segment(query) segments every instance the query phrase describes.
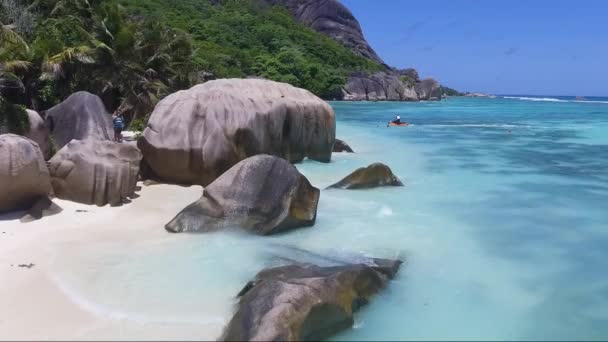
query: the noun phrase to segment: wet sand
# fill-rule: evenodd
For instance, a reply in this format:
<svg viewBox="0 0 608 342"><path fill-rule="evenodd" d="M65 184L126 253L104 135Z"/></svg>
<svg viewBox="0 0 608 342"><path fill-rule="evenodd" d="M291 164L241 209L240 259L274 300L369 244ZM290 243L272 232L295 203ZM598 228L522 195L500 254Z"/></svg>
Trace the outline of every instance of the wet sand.
<svg viewBox="0 0 608 342"><path fill-rule="evenodd" d="M69 252L69 246L76 246L87 241L122 241L127 247L130 242L149 240L154 244L181 237L166 232L162 226L187 205L199 198L202 192L201 187L183 187L167 185L142 186L138 199L120 207L96 207L55 199L55 203L64 209L61 213L28 223L20 223L20 212L0 215L0 340L105 339L157 339L216 339L221 333L221 326L217 324L188 325L173 323L144 323L95 311L72 298L56 279L53 262L57 257Z"/></svg>

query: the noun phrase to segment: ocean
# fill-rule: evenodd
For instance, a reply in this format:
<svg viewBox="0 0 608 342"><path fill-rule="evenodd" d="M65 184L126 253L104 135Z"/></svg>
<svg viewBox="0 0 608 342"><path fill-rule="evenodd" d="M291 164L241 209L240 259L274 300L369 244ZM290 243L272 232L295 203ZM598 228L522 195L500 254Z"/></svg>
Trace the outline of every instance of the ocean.
<svg viewBox="0 0 608 342"><path fill-rule="evenodd" d="M389 165L406 187L363 190L322 190L316 226L277 236L255 237L232 231L201 235L182 235L167 242L136 246L104 242L71 247L73 253L60 255L53 262L57 282L85 309L120 320L132 320L146 325L180 323L193 329L199 324L226 325L234 308L236 293L263 267L277 265L287 259L325 264L331 259L355 261L365 257L400 258L406 262L390 286L357 314L355 327L333 338L337 340L506 339L529 340L607 339L608 335L608 118L608 98L595 98L510 96L493 98L452 98L439 102L403 103L363 102L331 102L337 114L337 137L346 141L357 153L335 153L330 164L306 161L296 166L317 187L323 189L360 167L379 161ZM396 114L412 125L405 127L385 127Z"/></svg>

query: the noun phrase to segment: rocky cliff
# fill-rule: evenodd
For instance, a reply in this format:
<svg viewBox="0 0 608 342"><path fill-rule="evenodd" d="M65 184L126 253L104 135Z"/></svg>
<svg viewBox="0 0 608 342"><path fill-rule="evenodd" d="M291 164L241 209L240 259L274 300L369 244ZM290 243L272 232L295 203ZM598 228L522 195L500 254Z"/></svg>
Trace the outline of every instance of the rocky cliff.
<svg viewBox="0 0 608 342"><path fill-rule="evenodd" d="M350 76L342 90L343 100L352 101L419 101L440 100L442 96L439 82L431 78L422 80L405 76L400 71L394 70L387 70L389 71L370 74L364 73L357 73Z"/></svg>
<svg viewBox="0 0 608 342"><path fill-rule="evenodd" d="M263 3L270 5L280 5L286 7L295 18L299 22L310 27L315 30L324 34L339 42L350 49L356 54L367 58L380 64L384 64L383 61L371 47L364 37L360 24L348 8L347 8L337 0L259 0Z"/></svg>
<svg viewBox="0 0 608 342"><path fill-rule="evenodd" d="M286 7L297 21L315 30L328 36L344 45L354 53L369 59L382 65L386 70L375 73L355 73L350 76L342 90L342 99L352 101L405 101L436 100L441 99L440 83L433 79L420 80L416 69L400 70L387 66L365 39L360 24L349 9L337 0L259 0L262 4L271 5L278 5Z"/></svg>

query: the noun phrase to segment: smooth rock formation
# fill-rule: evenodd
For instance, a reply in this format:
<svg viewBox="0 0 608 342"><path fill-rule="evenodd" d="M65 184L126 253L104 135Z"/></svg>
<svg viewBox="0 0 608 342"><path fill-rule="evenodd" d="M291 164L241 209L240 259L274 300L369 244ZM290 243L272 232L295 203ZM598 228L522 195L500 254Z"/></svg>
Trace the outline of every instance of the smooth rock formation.
<svg viewBox="0 0 608 342"><path fill-rule="evenodd" d="M257 0L260 4L273 5L279 5L285 7L297 21L337 41L349 49L355 54L369 59L381 65L383 70L370 75L366 73L356 73L350 76L342 89L342 99L349 101L403 101L440 100L439 84L435 85L431 79L420 81L417 71L412 68L399 70L386 65L364 38L360 24L349 9L337 0ZM409 77L414 83L402 79L403 75Z"/></svg>
<svg viewBox="0 0 608 342"><path fill-rule="evenodd" d="M365 39L360 25L349 9L336 0L257 0L261 2L272 5L280 5L287 8L297 21L315 30L332 38L351 50L355 54L372 60L380 64L384 64L383 60L378 56Z"/></svg>
<svg viewBox="0 0 608 342"><path fill-rule="evenodd" d="M257 234L268 235L283 232L290 229L313 225L316 219L317 207L320 191L311 185L305 177L298 172L296 168L284 159L267 155L258 155L241 161L204 189L202 197L197 201L187 207L165 226L169 232L207 232L232 227L238 227Z"/></svg>
<svg viewBox="0 0 608 342"><path fill-rule="evenodd" d="M329 188L350 189L363 189L384 186L403 186L403 184L393 173L389 167L381 163L375 163L363 168L359 168L339 182L330 186Z"/></svg>
<svg viewBox="0 0 608 342"><path fill-rule="evenodd" d="M343 100L352 101L418 101L418 96L413 86L407 86L399 79L399 75L388 72L380 72L370 75L366 73L356 73L349 77L346 84L342 90L343 96Z"/></svg>
<svg viewBox="0 0 608 342"><path fill-rule="evenodd" d="M442 95L440 89L440 84L435 80L430 78L422 80L418 79L418 72L414 69L399 70L393 69L385 72L378 72L373 74L363 73L355 73L348 78L346 84L342 89L343 100L350 101L399 101L440 100Z"/></svg>
<svg viewBox="0 0 608 342"><path fill-rule="evenodd" d="M440 100L442 96L440 92L440 84L435 80L431 78L428 78L421 81L416 84L416 91L420 100Z"/></svg>
<svg viewBox="0 0 608 342"><path fill-rule="evenodd" d="M58 150L74 139L79 140L104 140L111 141L113 137L113 130L111 116L107 111L101 99L97 96L87 92L82 91L73 94L64 101L47 111L46 118L48 127L51 131L52 136Z"/></svg>
<svg viewBox="0 0 608 342"><path fill-rule="evenodd" d="M125 203L135 194L139 171L139 166L142 156L138 149L131 145L105 141L87 140L83 141L73 140L61 149L49 162L52 184L56 197L81 203L102 206L108 204L115 206Z"/></svg>
<svg viewBox="0 0 608 342"><path fill-rule="evenodd" d="M170 183L207 185L241 160L259 154L269 154L282 157L291 162L298 162L306 157L323 162L330 162L335 133L335 113L329 105L308 91L283 83L260 79L223 79L210 81L187 90L175 93L162 100L156 107L138 144L144 156L146 166L144 176Z"/></svg>
<svg viewBox="0 0 608 342"><path fill-rule="evenodd" d="M41 116L36 112L32 110L27 110L30 127L29 131L25 135L26 137L34 141L38 144L45 159L48 160L51 156L51 143L49 137L49 130Z"/></svg>
<svg viewBox="0 0 608 342"><path fill-rule="evenodd" d="M33 141L29 139L18 135L10 134L2 134L0 140L0 212L5 212L15 210L28 210L39 198L48 196L52 191L51 184L48 170L41 151L38 145Z"/></svg>
<svg viewBox="0 0 608 342"><path fill-rule="evenodd" d="M339 139L335 139L334 147L333 148L333 152L341 152L354 153L354 152L350 146L344 141Z"/></svg>
<svg viewBox="0 0 608 342"><path fill-rule="evenodd" d="M353 313L369 302L372 296L384 288L397 272L402 262L397 260L372 259L366 264L352 264L329 267L323 267L307 264L296 264L262 270L239 294L240 299L237 311L227 326L221 339L227 341L285 341L322 340L354 325Z"/></svg>

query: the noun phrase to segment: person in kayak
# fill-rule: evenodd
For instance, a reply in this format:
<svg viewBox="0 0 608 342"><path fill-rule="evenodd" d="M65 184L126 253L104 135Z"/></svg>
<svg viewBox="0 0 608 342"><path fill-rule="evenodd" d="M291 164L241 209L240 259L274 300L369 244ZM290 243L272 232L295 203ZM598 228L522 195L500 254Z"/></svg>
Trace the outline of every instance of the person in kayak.
<svg viewBox="0 0 608 342"><path fill-rule="evenodd" d="M398 125L402 124L401 123L401 119L399 115L397 115L395 120L391 121L391 123Z"/></svg>

